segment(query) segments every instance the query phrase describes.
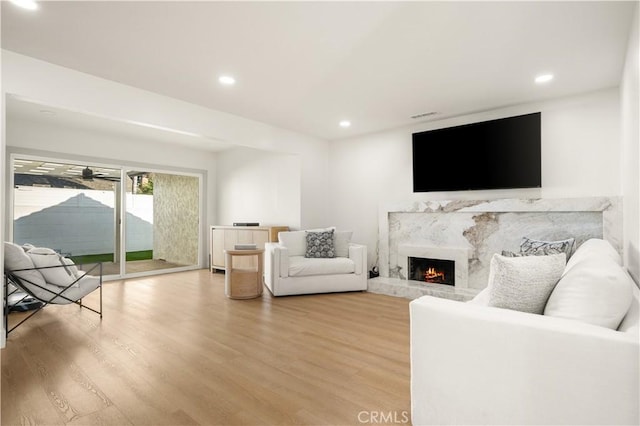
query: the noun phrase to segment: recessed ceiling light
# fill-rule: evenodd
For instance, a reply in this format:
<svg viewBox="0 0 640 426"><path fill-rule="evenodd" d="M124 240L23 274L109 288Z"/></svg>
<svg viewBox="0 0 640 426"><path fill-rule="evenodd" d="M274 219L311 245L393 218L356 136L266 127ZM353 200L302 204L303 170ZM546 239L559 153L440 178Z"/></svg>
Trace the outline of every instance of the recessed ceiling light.
<svg viewBox="0 0 640 426"><path fill-rule="evenodd" d="M222 76L220 76L218 80L220 84L230 86L230 85L234 85L236 81L232 76L224 75Z"/></svg>
<svg viewBox="0 0 640 426"><path fill-rule="evenodd" d="M549 82L554 78L553 74L540 74L542 75L538 75L535 79L535 81L537 84L541 84Z"/></svg>
<svg viewBox="0 0 640 426"><path fill-rule="evenodd" d="M50 116L54 116L57 114L53 111L49 110L40 110L39 112L44 115Z"/></svg>
<svg viewBox="0 0 640 426"><path fill-rule="evenodd" d="M13 4L19 7L30 10L34 10L38 9L38 7L37 3L33 0L10 0Z"/></svg>
<svg viewBox="0 0 640 426"><path fill-rule="evenodd" d="M351 126L351 122L347 120L343 120L339 122L339 126L345 128L347 128Z"/></svg>

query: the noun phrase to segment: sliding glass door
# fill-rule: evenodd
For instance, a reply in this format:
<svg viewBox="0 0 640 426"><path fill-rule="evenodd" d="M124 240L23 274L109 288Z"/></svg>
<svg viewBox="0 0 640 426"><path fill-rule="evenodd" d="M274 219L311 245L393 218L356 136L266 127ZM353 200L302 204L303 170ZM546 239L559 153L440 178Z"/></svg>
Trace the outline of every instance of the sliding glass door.
<svg viewBox="0 0 640 426"><path fill-rule="evenodd" d="M102 262L104 275L119 276L142 275L161 270L194 268L199 266L200 205L200 177L145 170L135 170L65 161L30 158L25 156L13 158L13 240L17 243L51 248L79 263Z"/></svg>
<svg viewBox="0 0 640 426"><path fill-rule="evenodd" d="M155 270L178 268L198 265L199 231L200 227L199 208L199 181L197 177L137 170L128 170L126 174L128 184L126 190L126 224L125 229L127 253L125 266L127 274Z"/></svg>
<svg viewBox="0 0 640 426"><path fill-rule="evenodd" d="M39 247L49 247L64 255L72 258L76 263L103 262L104 274L120 274L116 216L120 171L116 169L93 167L78 164L16 158L13 162L14 177L13 206L13 241L18 244L29 244Z"/></svg>

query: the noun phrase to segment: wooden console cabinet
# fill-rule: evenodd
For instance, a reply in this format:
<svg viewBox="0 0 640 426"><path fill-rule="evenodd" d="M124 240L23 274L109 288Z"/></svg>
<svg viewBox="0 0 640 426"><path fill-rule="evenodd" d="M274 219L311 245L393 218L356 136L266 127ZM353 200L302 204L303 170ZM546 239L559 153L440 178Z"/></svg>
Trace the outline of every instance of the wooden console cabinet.
<svg viewBox="0 0 640 426"><path fill-rule="evenodd" d="M265 242L278 242L278 232L288 231L288 226L210 226L210 268L212 273L216 270L226 270L224 250L234 250L236 244L246 244L255 243L257 249L264 249ZM252 268L257 266L255 256L249 256L238 259L237 267L246 268Z"/></svg>

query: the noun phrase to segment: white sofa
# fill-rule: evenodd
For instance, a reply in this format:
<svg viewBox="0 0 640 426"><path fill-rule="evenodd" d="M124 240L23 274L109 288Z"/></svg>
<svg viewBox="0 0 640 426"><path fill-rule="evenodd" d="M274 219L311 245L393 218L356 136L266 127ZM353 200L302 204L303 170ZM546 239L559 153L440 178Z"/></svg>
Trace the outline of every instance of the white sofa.
<svg viewBox="0 0 640 426"><path fill-rule="evenodd" d="M336 257L330 258L308 258L304 256L306 250L305 231L279 232L279 243L265 243L264 281L267 287L274 296L280 296L351 291L363 291L367 289L367 251L364 245L350 243L351 232L336 232Z"/></svg>
<svg viewBox="0 0 640 426"><path fill-rule="evenodd" d="M639 290L631 280L630 289L630 305L617 330L574 319L571 313L564 318L556 316L540 315L486 306L482 303L465 303L425 296L411 302L411 390L412 420L414 425L433 424L573 424L640 424ZM569 275L570 266L574 277L586 271L593 271L593 262L599 269L591 283L581 278L580 291L589 287L593 288L619 274L619 260L597 262L610 254L602 252L591 261L569 262L553 292L567 291L559 286ZM555 296L552 292L547 308Z"/></svg>

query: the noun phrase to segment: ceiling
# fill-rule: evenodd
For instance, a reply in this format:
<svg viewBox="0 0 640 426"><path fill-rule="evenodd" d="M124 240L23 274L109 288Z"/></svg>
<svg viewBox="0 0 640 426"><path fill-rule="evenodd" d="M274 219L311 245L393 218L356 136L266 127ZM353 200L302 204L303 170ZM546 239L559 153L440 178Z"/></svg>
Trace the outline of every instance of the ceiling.
<svg viewBox="0 0 640 426"><path fill-rule="evenodd" d="M2 2L2 48L139 88L327 140L340 139L410 124L527 102L549 99L619 86L635 2L187 2L144 1L140 2L56 1L39 3L39 10L30 12ZM545 85L535 85L534 76L551 71L556 79ZM232 87L221 86L216 79L222 74L232 74L238 82ZM436 111L437 115L415 120L410 116ZM346 119L353 123L349 128L338 127L338 121Z"/></svg>
<svg viewBox="0 0 640 426"><path fill-rule="evenodd" d="M234 145L227 142L166 128L162 128L144 123L127 122L85 113L81 113L38 103L12 95L7 97L6 101L7 121L19 120L40 123L46 125L68 127L89 132L100 132L107 135L135 140L147 140L156 143L177 144L199 150L203 150L216 152L226 150Z"/></svg>

